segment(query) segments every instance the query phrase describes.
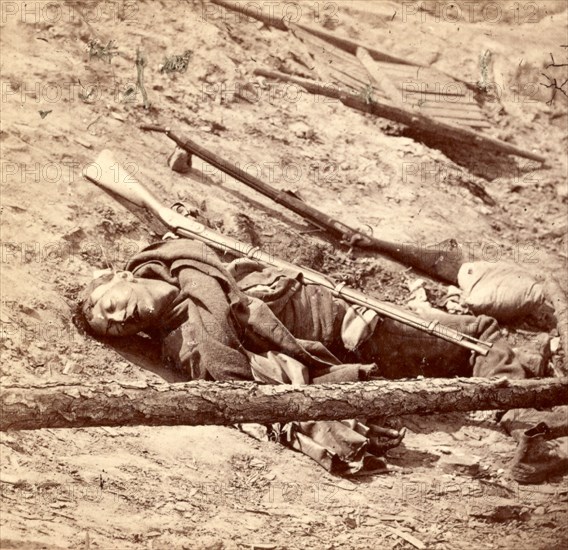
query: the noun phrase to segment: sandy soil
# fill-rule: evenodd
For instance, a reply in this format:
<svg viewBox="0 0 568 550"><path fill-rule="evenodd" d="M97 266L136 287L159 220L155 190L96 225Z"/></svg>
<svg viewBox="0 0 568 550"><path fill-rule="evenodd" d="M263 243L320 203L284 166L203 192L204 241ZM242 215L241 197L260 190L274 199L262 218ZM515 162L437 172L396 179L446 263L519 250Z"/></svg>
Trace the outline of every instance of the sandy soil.
<svg viewBox="0 0 568 550"><path fill-rule="evenodd" d="M548 67L551 52L558 63L566 63L567 13L562 1L514 3L478 1L473 14L450 12L446 2L423 1L419 12L412 3L371 1L299 2L301 20L343 33L393 53L427 63L473 84L483 79L479 57L489 50L501 101L485 96L482 108L495 126L487 133L547 156L547 167L441 142L427 144L399 125L350 111L341 105L251 77L253 68L293 66L303 49L283 33L196 0L140 2L2 2L2 222L2 381L174 379L160 367L149 368L76 333L70 319L74 299L95 268L118 266L153 238L148 229L79 175L105 146L165 201L183 200L200 210L220 230L258 241L287 259L318 267L388 300L403 304L408 298L407 282L418 275L376 255L350 254L337 243L320 239L305 222L197 161L188 175L173 173L166 164L173 145L163 136L139 132L141 122L168 125L283 189L293 189L312 204L350 224L394 240L431 243L450 237L470 244L476 254L497 254L553 272L566 282L567 146L566 98L560 92L551 104L543 72L563 83L566 68ZM515 446L499 429L491 413L397 420L410 430L402 447L390 453L391 473L345 480L331 476L306 457L271 443L260 443L229 427L47 430L1 434L1 547L27 549L232 548L396 548L469 549L486 548L557 549L567 542L567 479L555 479L541 486L520 487L507 478L506 467ZM147 56L144 78L151 107L145 110L136 87L136 48ZM167 57L191 51L186 73L159 72ZM482 184L497 203L489 207L467 190L470 182ZM511 339L533 340L534 333L508 329ZM428 280L427 287L433 299L444 291L440 284ZM103 49L92 57L94 38Z"/></svg>

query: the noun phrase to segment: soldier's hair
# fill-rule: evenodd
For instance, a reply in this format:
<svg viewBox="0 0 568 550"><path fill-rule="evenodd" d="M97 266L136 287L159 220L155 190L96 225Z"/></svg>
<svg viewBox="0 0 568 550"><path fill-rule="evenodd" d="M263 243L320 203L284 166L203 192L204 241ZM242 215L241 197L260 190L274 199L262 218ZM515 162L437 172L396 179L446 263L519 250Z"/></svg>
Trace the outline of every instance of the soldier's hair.
<svg viewBox="0 0 568 550"><path fill-rule="evenodd" d="M111 281L114 276L114 271L100 276L92 280L79 295L77 301L72 317L72 320L80 333L96 336L89 323L91 316L91 312L93 305L89 298L96 288Z"/></svg>

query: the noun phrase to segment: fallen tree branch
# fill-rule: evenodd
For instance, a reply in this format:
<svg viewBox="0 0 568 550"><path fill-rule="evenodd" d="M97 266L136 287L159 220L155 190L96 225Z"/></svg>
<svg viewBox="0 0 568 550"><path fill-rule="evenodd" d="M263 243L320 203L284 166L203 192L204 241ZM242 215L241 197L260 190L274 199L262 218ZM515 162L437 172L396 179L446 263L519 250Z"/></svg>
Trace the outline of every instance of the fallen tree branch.
<svg viewBox="0 0 568 550"><path fill-rule="evenodd" d="M380 417L457 411L544 407L568 404L568 377L537 380L516 380L476 378L451 379L428 379L404 381L378 381L348 384L292 386L280 385L261 385L250 382L193 382L176 384L158 383L49 383L38 385L15 384L4 385L0 393L0 431L98 426L171 425L228 425L251 422L264 424L297 420L334 420L358 417Z"/></svg>

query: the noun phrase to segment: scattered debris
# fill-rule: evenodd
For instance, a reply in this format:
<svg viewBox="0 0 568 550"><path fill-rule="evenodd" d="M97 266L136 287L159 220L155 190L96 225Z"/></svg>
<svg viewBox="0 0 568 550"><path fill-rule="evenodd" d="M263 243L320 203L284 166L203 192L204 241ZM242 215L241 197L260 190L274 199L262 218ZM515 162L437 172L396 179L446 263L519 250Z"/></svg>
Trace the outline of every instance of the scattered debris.
<svg viewBox="0 0 568 550"><path fill-rule="evenodd" d="M387 530L401 538L420 550L426 549L426 545L421 541L417 538L410 534L401 530L390 526L386 526Z"/></svg>
<svg viewBox="0 0 568 550"><path fill-rule="evenodd" d="M473 504L469 512L470 516L483 518L491 521L502 522L517 520L526 521L530 518L531 514L527 506L520 505L517 500L500 497L492 497L488 502L481 499Z"/></svg>
<svg viewBox="0 0 568 550"><path fill-rule="evenodd" d="M466 454L459 449L453 449L450 454L445 454L439 459L438 464L445 473L462 473L473 476L479 473L480 467L480 458L470 454Z"/></svg>
<svg viewBox="0 0 568 550"><path fill-rule="evenodd" d="M144 67L146 66L147 62L146 58L143 52L138 48L136 56L137 80L137 85L142 95L143 99L143 104L145 109L149 109L150 105L145 87L144 86Z"/></svg>
<svg viewBox="0 0 568 550"><path fill-rule="evenodd" d="M89 143L77 137L74 137L73 140L80 145L87 149L92 149L92 145Z"/></svg>
<svg viewBox="0 0 568 550"><path fill-rule="evenodd" d="M100 119L102 115L98 115L96 118L87 125L86 130L89 131L91 127L92 126L97 123L99 119Z"/></svg>
<svg viewBox="0 0 568 550"><path fill-rule="evenodd" d="M72 230L64 234L61 239L77 247L87 236L86 232L80 227L77 227Z"/></svg>
<svg viewBox="0 0 568 550"><path fill-rule="evenodd" d="M305 123L300 121L289 125L289 130L294 133L297 137L304 139L312 139L315 135L314 130Z"/></svg>
<svg viewBox="0 0 568 550"><path fill-rule="evenodd" d="M411 309L415 311L419 311L425 309L431 309L432 306L429 302L425 286L426 282L424 279L416 279L408 282L408 287L410 291L410 297L407 306Z"/></svg>
<svg viewBox="0 0 568 550"><path fill-rule="evenodd" d="M114 56L118 55L118 51L114 40L109 41L106 46L102 45L98 39L93 39L88 43L87 48L89 55L89 60L96 58L107 62L110 64Z"/></svg>
<svg viewBox="0 0 568 550"><path fill-rule="evenodd" d="M182 73L186 71L190 60L194 53L190 50L186 50L183 54L179 55L173 55L165 59L163 64L161 65L159 69L161 73L167 73L178 72Z"/></svg>

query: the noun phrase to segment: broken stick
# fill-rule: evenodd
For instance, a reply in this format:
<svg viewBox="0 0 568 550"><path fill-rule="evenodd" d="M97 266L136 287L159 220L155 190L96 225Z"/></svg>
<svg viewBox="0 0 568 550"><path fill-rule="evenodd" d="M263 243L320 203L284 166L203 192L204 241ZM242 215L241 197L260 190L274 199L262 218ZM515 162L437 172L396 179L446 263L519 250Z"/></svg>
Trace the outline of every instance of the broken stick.
<svg viewBox="0 0 568 550"><path fill-rule="evenodd" d="M262 423L316 420L337 420L356 417L383 417L410 414L430 414L458 411L545 407L568 404L568 379L515 380L474 378L457 378L398 381L376 381L347 384L294 386L284 385L261 385L251 382L193 382L173 384L148 382L69 383L21 384L4 384L0 394L0 431L51 428L68 428L102 426L230 425L249 422Z"/></svg>

